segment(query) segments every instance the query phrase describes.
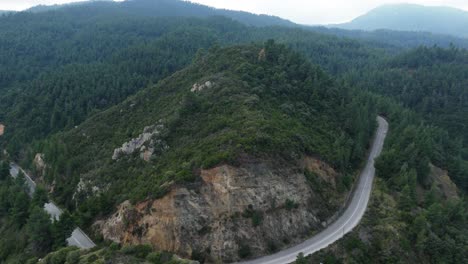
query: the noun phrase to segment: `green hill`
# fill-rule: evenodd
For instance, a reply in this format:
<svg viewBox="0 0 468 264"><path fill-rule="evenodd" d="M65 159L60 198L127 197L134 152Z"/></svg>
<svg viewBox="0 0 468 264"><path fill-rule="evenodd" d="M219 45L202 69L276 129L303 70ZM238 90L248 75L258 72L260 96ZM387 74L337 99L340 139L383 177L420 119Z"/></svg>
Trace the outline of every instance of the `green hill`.
<svg viewBox="0 0 468 264"><path fill-rule="evenodd" d="M285 43L331 73L337 73L365 65L372 58L381 57L384 52L379 45L372 45L312 32L306 30L277 27L260 28L246 26L225 17L194 18L176 17L159 17L153 18L113 13L112 17L99 14L92 15L77 6L70 9L39 13L22 13L2 18L0 25L0 42L4 48L0 52L1 63L0 68L0 119L7 127L5 135L0 141L8 146L9 152L16 157L21 157L23 146L64 129L71 129L92 115L119 103L150 83L155 83L188 65L199 49L207 49L215 45L225 46L242 43L261 42L272 39ZM353 64L342 63L353 59Z"/></svg>
<svg viewBox="0 0 468 264"><path fill-rule="evenodd" d="M366 14L357 18L347 24L335 25L338 27L346 29L355 29L368 30L385 29L405 31L420 31L431 32L437 34L447 34L462 37L468 37L468 31L466 27L468 23L468 12L458 9L447 7L432 7L409 4L398 4L396 5L385 5L372 10Z"/></svg>
<svg viewBox="0 0 468 264"><path fill-rule="evenodd" d="M111 182L109 197L131 198L137 201L150 197L159 197L165 190L164 183L196 180L196 171L226 162L235 165L243 154L258 157L278 157L289 160L306 155L316 155L345 172L362 158L373 123L373 118L351 119L356 113L366 116L372 115L366 105L361 106L341 91L326 74L284 47L270 43L265 46L244 46L213 50L205 55L200 55L194 64L153 86L148 87L120 104L92 117L75 129L57 135L35 150L45 154L48 163L52 166L46 179L56 184L54 195L63 204L73 205L70 194L84 175L96 185L103 186ZM139 149L134 154L124 155L114 150L145 132L155 134L154 156L149 162L142 161Z"/></svg>

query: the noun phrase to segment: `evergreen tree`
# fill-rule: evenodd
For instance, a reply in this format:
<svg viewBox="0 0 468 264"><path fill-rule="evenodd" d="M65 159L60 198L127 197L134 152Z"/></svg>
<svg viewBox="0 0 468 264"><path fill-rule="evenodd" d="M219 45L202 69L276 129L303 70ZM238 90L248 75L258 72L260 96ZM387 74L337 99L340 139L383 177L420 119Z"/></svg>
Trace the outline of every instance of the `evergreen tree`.
<svg viewBox="0 0 468 264"><path fill-rule="evenodd" d="M27 224L27 231L29 238L29 240L36 254L39 254L49 252L52 248L53 238L52 234L52 230L50 216L40 207L35 206L32 210L29 218Z"/></svg>

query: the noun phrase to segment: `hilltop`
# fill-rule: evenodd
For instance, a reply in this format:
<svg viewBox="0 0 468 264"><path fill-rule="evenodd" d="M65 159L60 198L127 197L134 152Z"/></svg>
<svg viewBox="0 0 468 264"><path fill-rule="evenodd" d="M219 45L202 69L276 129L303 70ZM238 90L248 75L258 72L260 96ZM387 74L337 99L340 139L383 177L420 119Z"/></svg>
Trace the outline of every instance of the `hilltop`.
<svg viewBox="0 0 468 264"><path fill-rule="evenodd" d="M175 252L185 257L220 259L224 261L232 261L251 255L240 253L242 248L261 248L250 254L256 255L268 253L269 243L285 236L288 241L298 241L304 228L291 228L282 221L307 222L308 228L318 229L322 221L326 221L341 202L352 178L346 175L361 161L374 126L373 115L368 106L344 95L326 74L283 46L269 42L265 46L253 45L211 50L208 54L199 55L195 63L153 86L148 87L120 104L92 117L75 129L56 135L36 150L44 155L48 168L45 174L46 184L53 186L55 199L76 209L82 223L90 223L98 217L107 219L96 224L105 238L122 243L145 241L158 249ZM117 214L134 219L124 224L119 222L120 216L105 214L116 213L114 205L119 205ZM272 225L285 226L272 233L266 232ZM159 219L173 218L173 223L161 225ZM142 223L147 223L146 228L136 231ZM277 248L289 243L274 243ZM228 240L231 246L220 248ZM352 119L357 114L367 118ZM249 186L250 194L242 186ZM152 206L156 210L144 211Z"/></svg>

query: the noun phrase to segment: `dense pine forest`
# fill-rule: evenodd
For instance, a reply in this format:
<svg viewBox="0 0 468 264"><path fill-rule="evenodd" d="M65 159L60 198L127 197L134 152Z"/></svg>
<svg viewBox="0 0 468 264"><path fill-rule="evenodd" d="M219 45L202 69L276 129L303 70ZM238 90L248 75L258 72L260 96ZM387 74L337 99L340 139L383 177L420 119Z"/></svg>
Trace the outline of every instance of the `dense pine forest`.
<svg viewBox="0 0 468 264"><path fill-rule="evenodd" d="M120 3L100 2L32 9L28 12L9 13L0 16L0 121L5 127L5 134L1 136L0 203L0 263L36 263L39 258L45 258L42 263L105 263L110 260L128 263L174 263L182 261L166 252L157 252L147 245L121 245L107 241L93 231L93 223L114 213L116 206L127 200L134 203L164 197L173 186L197 185L201 171L223 164L239 166L247 160L264 159L293 163L303 156L316 157L334 168L339 175L336 192L342 194L352 189L353 181L364 160L376 125L374 121L377 115L383 116L390 122L390 131L383 153L376 163L378 177L365 220L358 228L332 247L307 258L298 258L297 263L366 263L464 263L468 261L468 202L465 197L468 189L468 40L421 33L384 31L362 32L300 26L279 18L210 8L181 1L157 0L134 0ZM123 155L115 149L149 131L157 136L151 146L151 158L143 158L137 153ZM76 225L86 230L98 244L98 248L83 252L67 247L65 239ZM11 160L33 173L41 186L32 198L26 195L23 177L11 179L7 168ZM67 211L60 221L52 222L40 207L49 197ZM309 183L315 191L326 188L312 177ZM40 168L33 161L40 152L46 165ZM238 254L249 258L248 250L244 247ZM206 255L191 256L202 262ZM262 218L250 212L257 221ZM290 200L290 210L296 210ZM281 249L273 246L271 252Z"/></svg>

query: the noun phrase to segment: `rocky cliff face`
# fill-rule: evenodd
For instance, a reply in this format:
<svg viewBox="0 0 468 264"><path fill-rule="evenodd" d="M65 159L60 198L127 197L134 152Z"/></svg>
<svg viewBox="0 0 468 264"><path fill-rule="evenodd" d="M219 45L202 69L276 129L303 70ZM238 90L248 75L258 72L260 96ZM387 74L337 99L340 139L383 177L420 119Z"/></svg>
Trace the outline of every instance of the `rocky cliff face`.
<svg viewBox="0 0 468 264"><path fill-rule="evenodd" d="M224 165L201 171L200 182L187 186L176 186L163 198L132 205L128 202L121 204L116 213L106 220L98 222L95 225L106 239L126 244L151 243L156 249L174 252L184 257L203 259L209 262L230 262L238 260L242 257L250 257L267 254L293 242L297 242L321 227L321 223L327 219L319 219L317 215L324 215L322 211L331 205L331 201L325 201L313 191L303 172L307 169L312 169L318 175L332 181L338 176L332 168L312 158L307 158L295 166L284 166L264 161L251 162L238 167Z"/></svg>

